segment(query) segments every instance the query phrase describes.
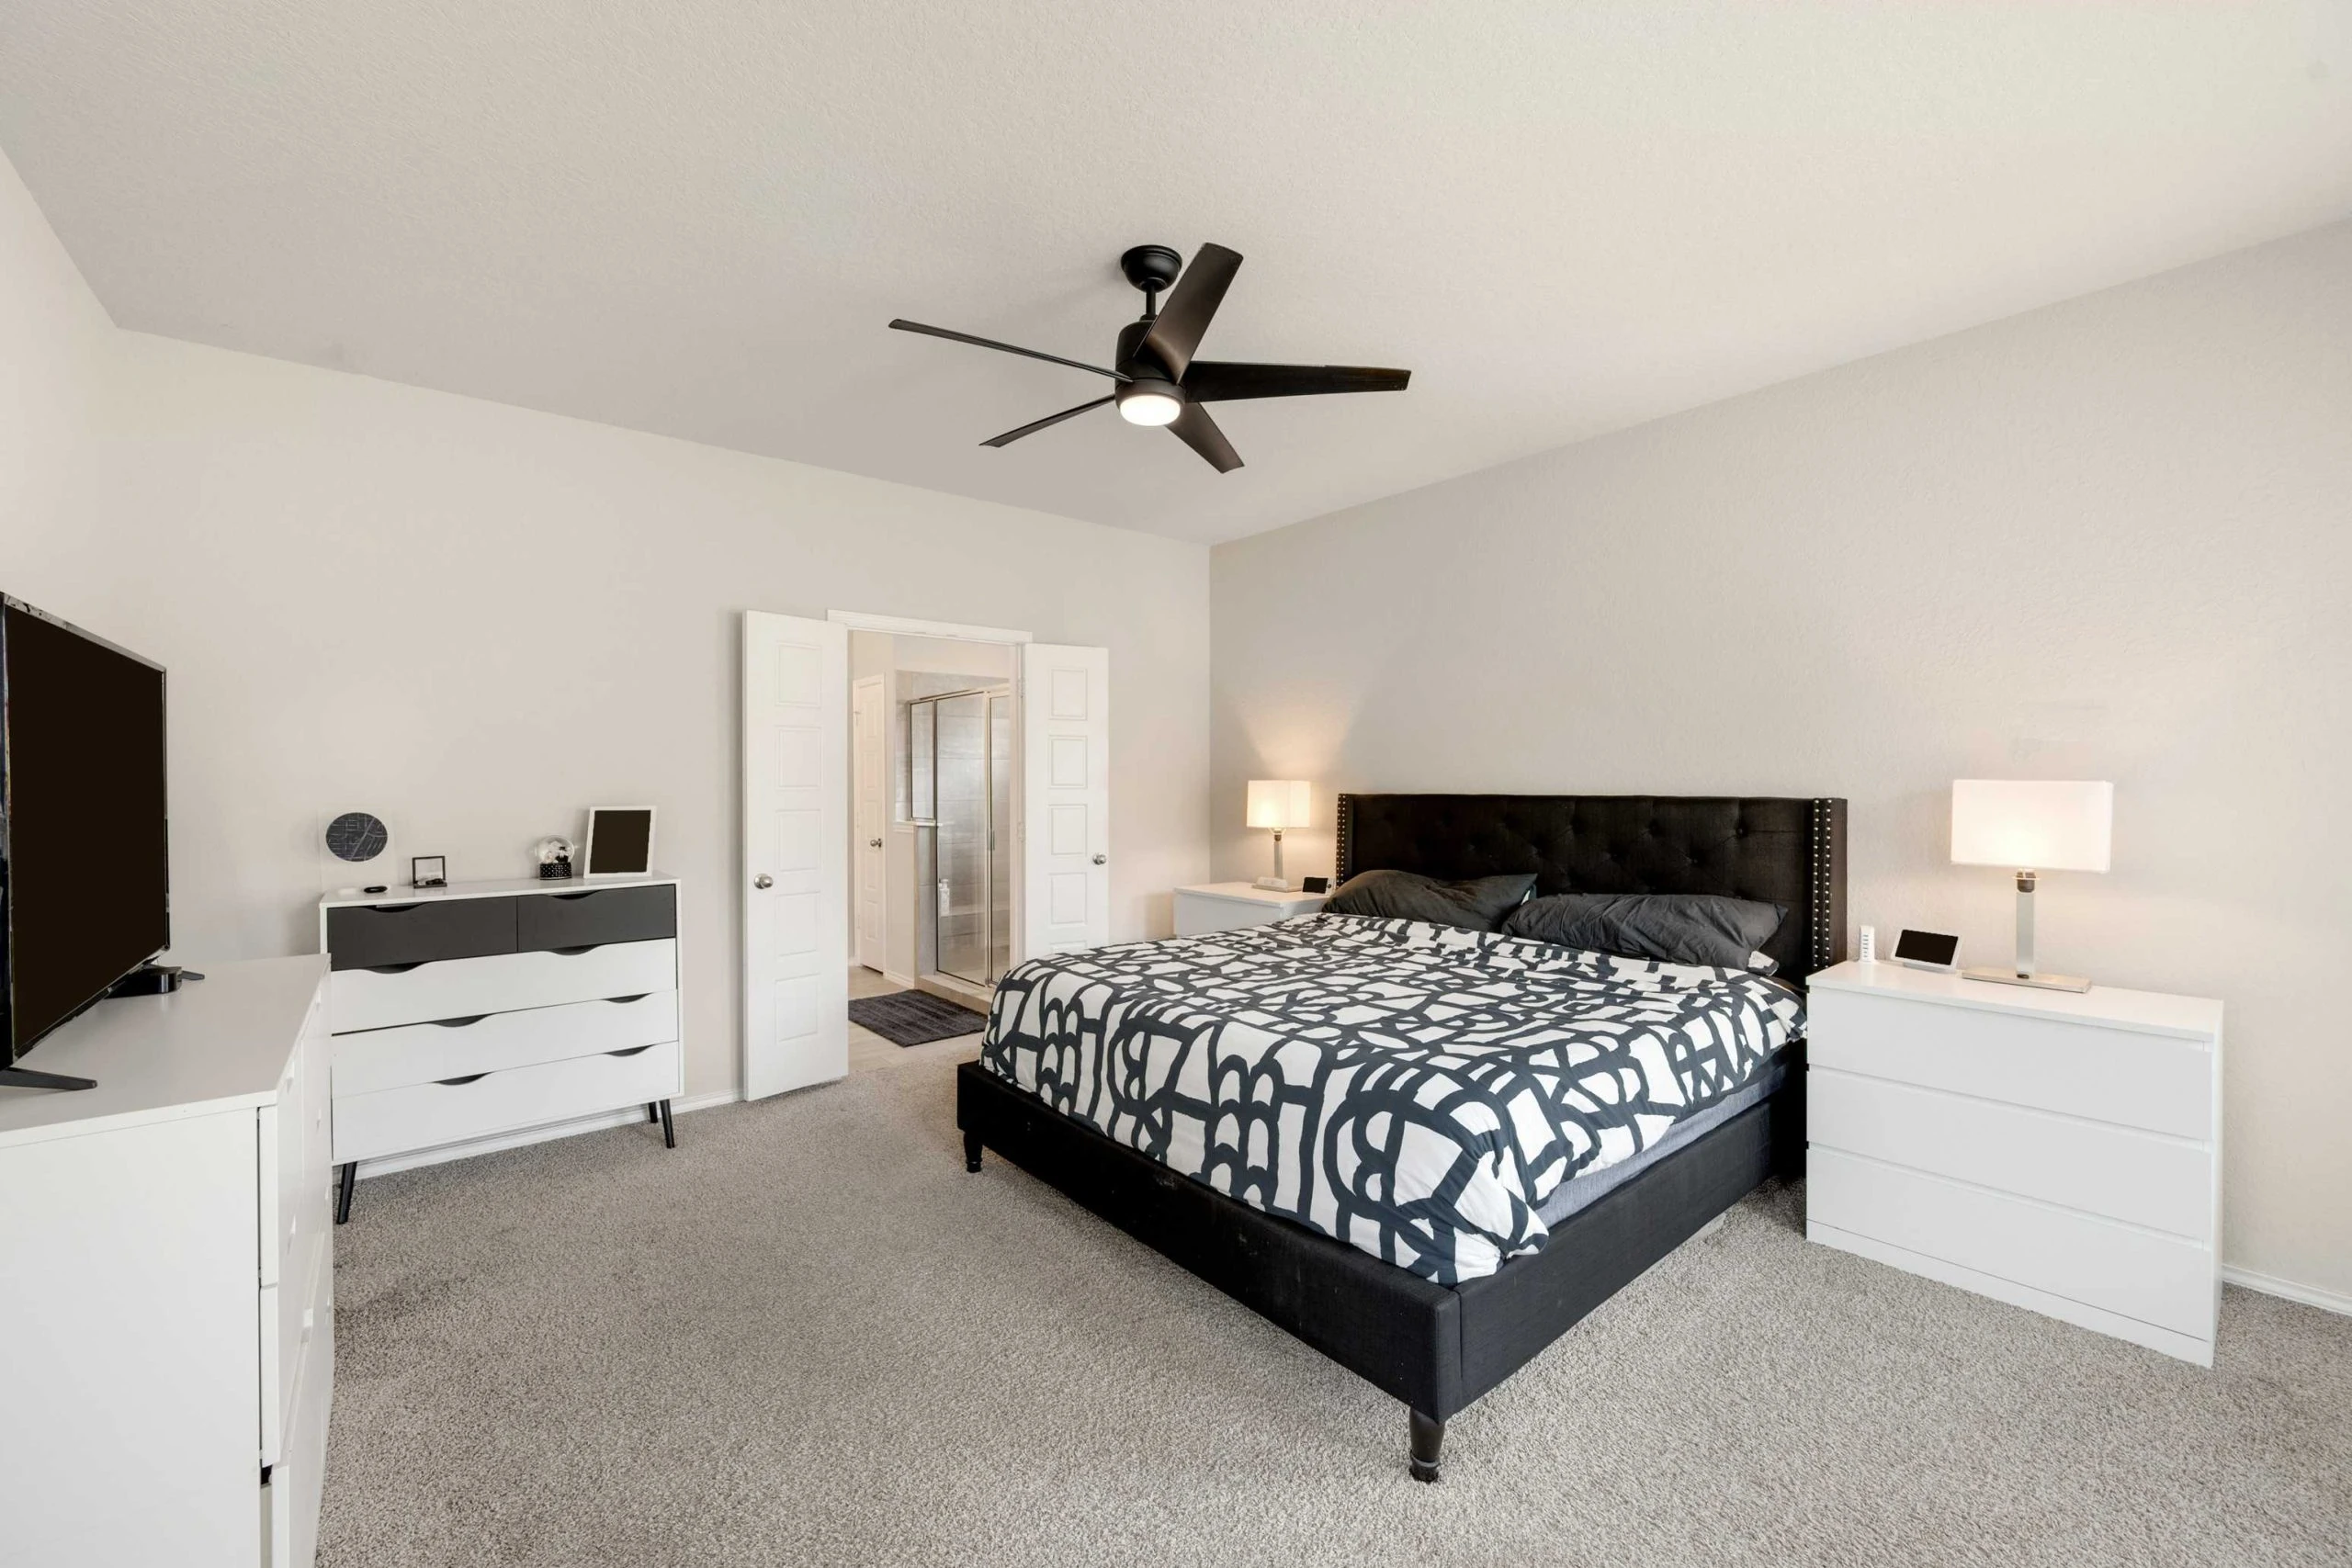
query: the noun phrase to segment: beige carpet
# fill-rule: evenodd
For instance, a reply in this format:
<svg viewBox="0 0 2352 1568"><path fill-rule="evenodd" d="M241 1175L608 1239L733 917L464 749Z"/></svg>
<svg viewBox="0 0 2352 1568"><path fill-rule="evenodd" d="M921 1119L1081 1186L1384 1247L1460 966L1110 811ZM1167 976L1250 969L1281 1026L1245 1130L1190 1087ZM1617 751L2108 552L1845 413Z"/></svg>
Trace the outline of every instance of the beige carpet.
<svg viewBox="0 0 2352 1568"><path fill-rule="evenodd" d="M2211 1372L1804 1243L1795 1190L1763 1192L1626 1291L1452 1426L1442 1485L1408 1481L1402 1407L998 1159L967 1177L952 1126L951 1069L931 1059L777 1100L683 1117L674 1154L649 1129L620 1130L368 1181L338 1239L339 1359L321 1562L338 1568L387 1565L927 1563L2337 1563L2352 1562L2352 1321L2233 1289L2224 1299L2221 1365Z"/></svg>

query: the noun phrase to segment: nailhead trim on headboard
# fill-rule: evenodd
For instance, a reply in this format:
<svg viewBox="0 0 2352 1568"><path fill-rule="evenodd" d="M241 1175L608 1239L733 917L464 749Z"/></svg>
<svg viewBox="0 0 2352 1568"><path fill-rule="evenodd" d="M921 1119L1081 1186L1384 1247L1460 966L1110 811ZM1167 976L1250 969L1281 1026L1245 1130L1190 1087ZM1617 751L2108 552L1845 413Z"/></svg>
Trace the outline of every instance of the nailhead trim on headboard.
<svg viewBox="0 0 2352 1568"><path fill-rule="evenodd" d="M1832 886L1835 862L1835 828L1833 801L1817 797L1813 804L1813 831L1810 848L1813 910L1810 931L1813 966L1816 969L1828 966L1834 948Z"/></svg>

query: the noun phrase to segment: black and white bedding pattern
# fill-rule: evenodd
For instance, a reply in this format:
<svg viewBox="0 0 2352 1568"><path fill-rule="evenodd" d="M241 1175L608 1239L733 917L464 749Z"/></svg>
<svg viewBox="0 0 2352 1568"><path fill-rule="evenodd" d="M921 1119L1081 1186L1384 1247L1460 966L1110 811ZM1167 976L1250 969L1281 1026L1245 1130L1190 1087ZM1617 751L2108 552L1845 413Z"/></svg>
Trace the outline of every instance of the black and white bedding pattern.
<svg viewBox="0 0 2352 1568"><path fill-rule="evenodd" d="M1000 982L982 1048L983 1066L1064 1113L1229 1196L1292 1219L1442 1284L1481 1277L1546 1239L1538 1210L1563 1182L1628 1158L1679 1122L1736 1091L1803 1030L1802 1001L1789 987L1750 973L1635 960L1416 921L1320 914L1203 936L1120 945L1029 961Z"/></svg>

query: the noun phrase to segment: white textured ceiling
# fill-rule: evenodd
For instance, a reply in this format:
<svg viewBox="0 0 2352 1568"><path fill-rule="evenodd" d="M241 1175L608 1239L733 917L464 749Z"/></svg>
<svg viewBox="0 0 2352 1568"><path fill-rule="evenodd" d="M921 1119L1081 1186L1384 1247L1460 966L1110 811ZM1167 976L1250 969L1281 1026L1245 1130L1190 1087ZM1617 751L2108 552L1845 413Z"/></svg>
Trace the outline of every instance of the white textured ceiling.
<svg viewBox="0 0 2352 1568"><path fill-rule="evenodd" d="M0 0L0 141L120 325L1187 537L1230 538L2298 230L2352 212L2352 3L1748 5L1476 3L756 0ZM1139 302L1113 265L1125 245L1207 240L1248 257L1204 355L1409 367L1408 392L1216 407L1249 467L1220 477L1172 438L1098 412L996 451L976 442L1100 390L1086 374L883 330L899 314L1099 362Z"/></svg>

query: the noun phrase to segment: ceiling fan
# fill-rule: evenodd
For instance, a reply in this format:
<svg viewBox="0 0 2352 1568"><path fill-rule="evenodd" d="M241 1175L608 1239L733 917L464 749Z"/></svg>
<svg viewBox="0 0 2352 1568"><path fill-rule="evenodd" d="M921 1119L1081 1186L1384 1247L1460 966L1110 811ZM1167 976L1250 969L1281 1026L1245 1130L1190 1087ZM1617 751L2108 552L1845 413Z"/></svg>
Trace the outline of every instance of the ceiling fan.
<svg viewBox="0 0 2352 1568"><path fill-rule="evenodd" d="M981 444L997 448L1093 409L1115 402L1124 420L1143 426L1165 426L1222 473L1240 468L1242 460L1202 404L1217 400L1405 389L1411 373L1401 369L1206 361L1193 356L1244 258L1229 248L1204 243L1187 267L1175 249L1155 243L1130 248L1119 259L1125 278L1147 296L1144 315L1120 330L1112 369L901 318L888 323L894 330L922 333L1059 364L1110 378L1119 384L1113 393L1003 433ZM1158 297L1169 294L1163 310Z"/></svg>

